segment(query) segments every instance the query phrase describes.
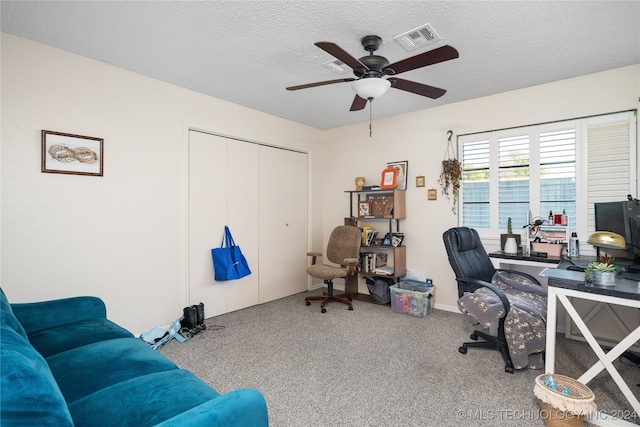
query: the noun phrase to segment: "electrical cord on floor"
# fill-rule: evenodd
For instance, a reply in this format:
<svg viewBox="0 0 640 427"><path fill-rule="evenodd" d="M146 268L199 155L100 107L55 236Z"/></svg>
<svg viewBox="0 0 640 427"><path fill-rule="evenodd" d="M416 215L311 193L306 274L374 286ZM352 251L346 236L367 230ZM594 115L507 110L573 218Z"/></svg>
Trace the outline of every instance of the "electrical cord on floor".
<svg viewBox="0 0 640 427"><path fill-rule="evenodd" d="M618 359L620 363L626 366L630 366L640 368L640 355L637 354L630 351L626 351L620 355ZM637 383L636 386L640 388L640 383Z"/></svg>

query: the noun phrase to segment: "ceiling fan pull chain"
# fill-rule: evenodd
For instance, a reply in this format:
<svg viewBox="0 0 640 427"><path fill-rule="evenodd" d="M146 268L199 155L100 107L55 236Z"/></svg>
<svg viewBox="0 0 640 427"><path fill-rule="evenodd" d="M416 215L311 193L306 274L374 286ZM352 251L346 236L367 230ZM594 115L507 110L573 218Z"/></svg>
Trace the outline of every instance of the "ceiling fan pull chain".
<svg viewBox="0 0 640 427"><path fill-rule="evenodd" d="M370 125L369 123L370 139L372 136L372 106L373 98L369 98L370 112Z"/></svg>

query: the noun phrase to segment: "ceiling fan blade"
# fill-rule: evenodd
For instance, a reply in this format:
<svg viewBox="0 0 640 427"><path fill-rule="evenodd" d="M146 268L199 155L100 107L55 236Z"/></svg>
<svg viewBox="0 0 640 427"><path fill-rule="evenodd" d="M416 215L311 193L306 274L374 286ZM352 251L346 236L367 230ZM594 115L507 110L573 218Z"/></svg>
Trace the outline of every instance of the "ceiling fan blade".
<svg viewBox="0 0 640 427"><path fill-rule="evenodd" d="M367 100L357 95L356 95L350 109L350 111L358 111L364 109L367 103Z"/></svg>
<svg viewBox="0 0 640 427"><path fill-rule="evenodd" d="M356 78L341 78L343 79L338 79L318 82L305 84L301 85L287 87L286 90L290 90L291 91L308 88L319 86L332 84L337 83L348 82L356 80Z"/></svg>
<svg viewBox="0 0 640 427"><path fill-rule="evenodd" d="M392 83L391 87L427 97L434 99L436 99L442 96L446 93L446 90L439 88L407 80L396 78L395 77L389 79Z"/></svg>
<svg viewBox="0 0 640 427"><path fill-rule="evenodd" d="M359 60L355 58L334 43L321 41L322 42L316 42L315 45L328 53L341 61L353 69L363 69L368 72L369 68Z"/></svg>
<svg viewBox="0 0 640 427"><path fill-rule="evenodd" d="M389 69L393 70L395 74L398 74L426 66L454 59L459 57L459 54L457 50L451 46L446 45L439 48L390 64L383 68L383 72Z"/></svg>

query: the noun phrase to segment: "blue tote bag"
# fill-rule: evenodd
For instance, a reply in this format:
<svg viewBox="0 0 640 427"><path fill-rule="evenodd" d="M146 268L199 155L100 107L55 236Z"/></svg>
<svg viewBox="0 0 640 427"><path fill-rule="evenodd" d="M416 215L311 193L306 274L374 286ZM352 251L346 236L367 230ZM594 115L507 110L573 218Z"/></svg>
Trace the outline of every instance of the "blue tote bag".
<svg viewBox="0 0 640 427"><path fill-rule="evenodd" d="M211 249L215 275L215 281L221 281L236 280L251 274L247 261L241 251L240 247L235 245L234 241L229 228L225 225L225 232L221 246L222 247Z"/></svg>

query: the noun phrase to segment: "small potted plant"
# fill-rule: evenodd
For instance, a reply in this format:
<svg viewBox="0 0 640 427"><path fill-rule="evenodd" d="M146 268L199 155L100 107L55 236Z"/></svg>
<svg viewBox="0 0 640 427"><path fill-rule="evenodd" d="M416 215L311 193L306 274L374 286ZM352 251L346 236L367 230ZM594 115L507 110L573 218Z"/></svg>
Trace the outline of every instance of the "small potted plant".
<svg viewBox="0 0 640 427"><path fill-rule="evenodd" d="M615 275L616 275L618 268L614 263L614 258L605 254L599 258L599 261L590 263L585 270L585 281L603 286L614 286Z"/></svg>
<svg viewBox="0 0 640 427"><path fill-rule="evenodd" d="M519 247L521 243L521 235L519 234L513 234L512 223L512 218L508 216L507 223L507 234L502 234L500 235L501 241L501 250L505 251L505 246L507 239L511 237L515 239L516 243L516 247Z"/></svg>

